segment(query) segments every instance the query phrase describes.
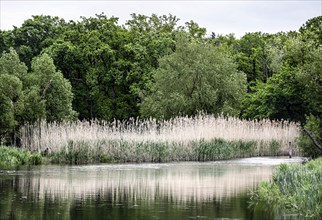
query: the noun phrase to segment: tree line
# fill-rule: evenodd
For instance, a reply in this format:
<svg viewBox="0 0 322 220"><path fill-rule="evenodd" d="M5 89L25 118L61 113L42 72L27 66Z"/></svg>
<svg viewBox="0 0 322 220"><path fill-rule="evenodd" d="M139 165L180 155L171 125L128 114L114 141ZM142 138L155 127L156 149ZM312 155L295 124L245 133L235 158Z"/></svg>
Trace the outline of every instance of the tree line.
<svg viewBox="0 0 322 220"><path fill-rule="evenodd" d="M118 18L100 14L89 18L83 17L78 21L66 21L58 17L46 16L34 16L12 30L0 31L0 121L0 137L2 143L19 145L19 140L15 138L20 126L26 123L34 123L44 120L55 122L67 120L87 120L96 119L110 121L114 119L125 120L135 117L171 118L180 115L192 116L202 112L217 115L221 114L250 119L260 119L264 118L296 121L312 132L313 137L317 140L322 139L322 16L310 19L296 31L269 34L259 32L247 33L238 40L233 34L206 36L207 30L193 21L186 22L183 26L178 25L179 19L174 15L152 16L132 14L130 19L123 25L118 25ZM303 145L309 146L307 139L302 138ZM309 153L314 155L318 152L314 150Z"/></svg>

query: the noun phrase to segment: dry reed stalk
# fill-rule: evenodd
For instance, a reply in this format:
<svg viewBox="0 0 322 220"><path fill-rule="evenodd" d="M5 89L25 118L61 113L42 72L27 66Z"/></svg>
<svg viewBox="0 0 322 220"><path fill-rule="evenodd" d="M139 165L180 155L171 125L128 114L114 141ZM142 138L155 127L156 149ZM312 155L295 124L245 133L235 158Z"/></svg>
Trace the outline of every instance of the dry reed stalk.
<svg viewBox="0 0 322 220"><path fill-rule="evenodd" d="M137 119L131 119L127 121L116 121L110 122L94 120L92 121L82 121L54 123L49 123L43 122L33 125L27 124L21 128L21 142L23 147L33 151L38 151L43 150L48 147L52 152L57 152L65 148L70 141L83 141L93 143L90 147L94 149L98 146L98 142L113 142L118 143L119 148L125 142L133 146L139 143L170 143L185 146L187 151L192 151L191 142L201 140L209 141L215 138L220 138L229 141L245 141L268 142L275 140L281 143L283 150L287 152L287 147L289 142L295 143L296 139L300 132L299 125L295 123L286 121L280 121L262 120L258 121L254 120L247 121L232 117L215 117L212 115L201 115L193 117L178 117L164 121L157 121L154 119L141 120Z"/></svg>

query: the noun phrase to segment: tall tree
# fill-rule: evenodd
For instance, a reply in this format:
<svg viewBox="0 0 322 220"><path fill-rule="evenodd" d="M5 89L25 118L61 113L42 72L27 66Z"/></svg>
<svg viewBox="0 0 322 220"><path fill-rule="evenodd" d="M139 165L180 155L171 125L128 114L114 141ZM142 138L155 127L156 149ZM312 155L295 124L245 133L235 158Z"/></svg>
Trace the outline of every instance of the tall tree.
<svg viewBox="0 0 322 220"><path fill-rule="evenodd" d="M23 109L22 86L22 82L15 76L4 73L0 73L0 143L2 138L10 134L13 134L11 141L12 144L15 144L15 133L16 135L15 129L18 124L17 117L21 113Z"/></svg>
<svg viewBox="0 0 322 220"><path fill-rule="evenodd" d="M57 67L61 70L65 77L71 81L75 96L74 103L75 110L79 112L79 117L88 119L97 118L108 120L115 118L120 119L126 119L139 116L139 112L140 94L148 89L152 83L152 78L153 70L158 67L158 59L163 56L172 52L175 46L175 30L177 19L173 16L160 16L152 15L151 17L133 14L132 19L128 21L125 28L117 25L117 19L113 17L109 18L103 14L90 18L84 18L79 22L70 22L68 27L60 39L58 39L46 50L53 58Z"/></svg>
<svg viewBox="0 0 322 220"><path fill-rule="evenodd" d="M153 77L153 72L159 65L158 59L164 56L172 53L175 49L175 38L178 31L177 23L179 20L176 16L168 15L158 16L154 14L150 16L132 14L132 19L126 22L126 26L129 31L129 42L126 46L130 55L129 58L133 64L134 64L129 76L131 80L131 92L136 95L136 99L140 102L140 95L142 92L149 91Z"/></svg>
<svg viewBox="0 0 322 220"><path fill-rule="evenodd" d="M145 96L141 106L142 115L146 117L163 117L168 118L179 115L193 115L201 111L208 113L219 114L221 113L235 115L239 113L241 101L246 91L246 81L244 73L237 71L236 66L225 50L221 47L215 47L209 44L199 43L196 41L189 42L186 37L181 37L177 44L175 52L160 59L160 66L155 72L155 84L153 85L151 94Z"/></svg>
<svg viewBox="0 0 322 220"><path fill-rule="evenodd" d="M266 83L262 82L258 82L252 89L253 93L248 93L243 102L243 109L242 114L245 118L256 119L262 119L266 118L278 120L283 120L283 119L295 121L304 123L305 119L305 115L308 110L308 104L305 98L305 92L302 81L300 79L300 69L289 67L283 67L280 72L269 78Z"/></svg>
<svg viewBox="0 0 322 220"><path fill-rule="evenodd" d="M76 117L76 112L72 108L72 104L73 94L72 94L70 82L64 78L61 72L57 71L52 59L45 53L37 57L32 60L32 72L26 78L25 83L25 87L28 91L29 96L28 96L33 103L38 100L42 101L43 100L45 104L41 103L32 106L40 116L43 111L41 111L41 106L45 107L45 113L46 111L45 119L48 121L57 121L68 120L72 119ZM39 96L37 96L37 91Z"/></svg>
<svg viewBox="0 0 322 220"><path fill-rule="evenodd" d="M0 139L8 135L12 135L10 142L14 145L15 139L15 129L19 122L19 117L22 113L24 105L23 104L22 80L27 73L27 67L22 63L20 61L17 53L11 48L8 53L4 52L0 58L0 122Z"/></svg>
<svg viewBox="0 0 322 220"><path fill-rule="evenodd" d="M308 20L305 24L303 24L299 30L299 32L303 35L305 39L313 40L315 44L315 45L320 46L322 45L322 16L318 16Z"/></svg>
<svg viewBox="0 0 322 220"><path fill-rule="evenodd" d="M25 20L21 27L16 27L11 31L7 32L8 40L7 38L8 44L16 50L19 55L20 59L29 67L31 66L31 61L34 57L39 55L43 49L51 45L54 39L60 35L63 31L66 24L64 20L57 17L46 16L42 15L38 16L32 16L32 18Z"/></svg>
<svg viewBox="0 0 322 220"><path fill-rule="evenodd" d="M54 59L57 66L63 73L65 77L71 81L75 98L74 104L75 110L79 112L81 119L85 118L87 119L98 118L108 120L115 118L122 119L133 116L131 111L134 106L135 101L129 92L130 91L127 78L129 70L132 64L125 58L128 51L125 47L127 40L127 31L121 27L117 25L117 18L113 17L109 18L102 14L92 18L84 18L79 22L75 23L71 21L69 30L65 32L61 39L55 42L51 47L46 50Z"/></svg>
<svg viewBox="0 0 322 220"><path fill-rule="evenodd" d="M244 72L247 76L247 80L250 86L255 85L257 81L266 81L272 74L268 68L267 45L267 40L270 36L257 31L256 33L248 33L243 36L237 43L236 48L237 53L236 56L237 61L239 70Z"/></svg>

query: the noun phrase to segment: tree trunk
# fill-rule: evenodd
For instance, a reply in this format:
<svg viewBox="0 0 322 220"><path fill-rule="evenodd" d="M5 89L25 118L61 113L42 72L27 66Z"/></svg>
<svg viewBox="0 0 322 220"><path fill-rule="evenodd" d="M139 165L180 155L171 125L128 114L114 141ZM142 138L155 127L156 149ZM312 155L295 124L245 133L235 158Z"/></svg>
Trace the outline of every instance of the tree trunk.
<svg viewBox="0 0 322 220"><path fill-rule="evenodd" d="M311 132L305 128L303 128L303 130L312 141L315 147L317 147L322 153L322 147L318 142Z"/></svg>

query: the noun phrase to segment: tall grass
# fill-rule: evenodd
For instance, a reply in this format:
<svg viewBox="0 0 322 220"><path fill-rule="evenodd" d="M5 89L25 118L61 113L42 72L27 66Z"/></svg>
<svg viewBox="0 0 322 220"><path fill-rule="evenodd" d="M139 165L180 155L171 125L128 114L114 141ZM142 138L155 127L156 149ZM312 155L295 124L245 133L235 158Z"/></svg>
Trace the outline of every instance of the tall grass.
<svg viewBox="0 0 322 220"><path fill-rule="evenodd" d="M275 155L287 154L289 141L295 146L295 141L299 134L299 128L297 124L284 121L277 122L268 120L256 121L241 120L233 117L215 117L211 115L199 115L195 117L179 117L164 121L131 119L127 121L115 121L111 122L101 121L85 121L54 123L43 122L39 124L23 126L20 132L22 146L32 151L40 151L48 148L52 154L60 154L55 158L61 158L62 162L66 160L76 164L81 161L94 162L110 161L133 162L158 162L178 160L207 160L224 159L248 156ZM75 155L85 155L86 158L80 158Z"/></svg>
<svg viewBox="0 0 322 220"><path fill-rule="evenodd" d="M281 210L302 216L317 219L321 219L322 213L322 158L315 161L311 161L305 165L295 164L284 164L280 165L273 175L273 181L270 183L266 182L262 183L257 190L253 192L252 201L252 205L257 206L268 207L276 212Z"/></svg>
<svg viewBox="0 0 322 220"><path fill-rule="evenodd" d="M13 169L18 167L22 165L38 165L42 163L43 161L43 157L39 154L33 154L28 151L24 149L20 149L13 147L0 146L0 169Z"/></svg>

